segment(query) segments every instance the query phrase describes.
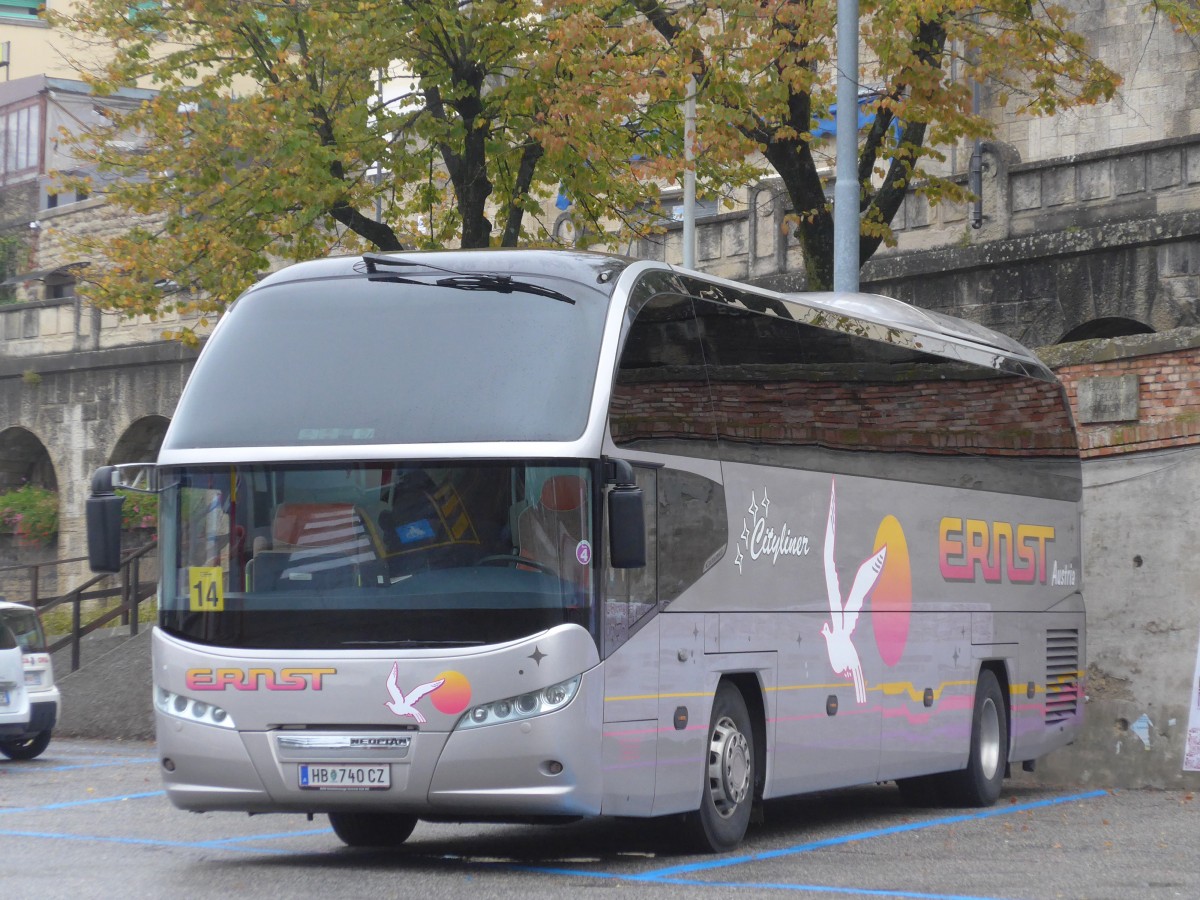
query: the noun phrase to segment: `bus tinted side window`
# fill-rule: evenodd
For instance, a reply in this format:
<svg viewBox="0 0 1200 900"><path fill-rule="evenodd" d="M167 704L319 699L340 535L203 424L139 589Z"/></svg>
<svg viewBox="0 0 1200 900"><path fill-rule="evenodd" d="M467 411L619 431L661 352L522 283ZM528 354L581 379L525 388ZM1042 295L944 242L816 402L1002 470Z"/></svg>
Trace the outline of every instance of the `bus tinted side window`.
<svg viewBox="0 0 1200 900"><path fill-rule="evenodd" d="M658 294L639 308L624 345L613 389L609 424L615 446L662 455L663 467L657 471L655 495L650 495L656 508L659 605L668 603L696 581L718 557L728 538L724 493L719 483L673 466L672 457L717 458L717 437L703 353L691 298L674 294Z"/></svg>
<svg viewBox="0 0 1200 900"><path fill-rule="evenodd" d="M762 314L723 302L697 301L697 318L709 370L722 453L724 459L954 486L978 486L982 480L992 490L1076 500L1079 490L1077 469L1069 461L1076 459L1075 431L1059 384L1006 373L799 322L773 312Z"/></svg>
<svg viewBox="0 0 1200 900"><path fill-rule="evenodd" d="M665 294L654 297L638 311L623 346L610 406L610 426L613 443L619 446L659 453L711 458L716 457L716 433L702 347L691 298Z"/></svg>

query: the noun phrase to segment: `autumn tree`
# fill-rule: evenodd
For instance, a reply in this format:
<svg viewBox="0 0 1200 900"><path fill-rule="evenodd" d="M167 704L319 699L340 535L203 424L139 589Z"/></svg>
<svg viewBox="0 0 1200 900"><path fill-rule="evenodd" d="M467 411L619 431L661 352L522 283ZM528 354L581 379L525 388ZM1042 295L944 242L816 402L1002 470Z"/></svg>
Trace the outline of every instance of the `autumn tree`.
<svg viewBox="0 0 1200 900"><path fill-rule="evenodd" d="M114 47L110 63L86 76L99 95L136 84L154 91L142 105L72 137L76 155L109 201L142 217L128 232L89 250L108 262L83 290L102 306L134 313L176 308L217 312L275 260L311 257L339 249L504 245L548 238L540 202L563 188L594 235L627 217L657 191L657 175L678 164L680 76L668 76L660 60L673 51L634 18L600 19L586 4L572 9L530 0L327 0L174 0L170 3L92 0L66 22L75 32ZM715 152L705 163L737 171L737 162Z"/></svg>
<svg viewBox="0 0 1200 900"><path fill-rule="evenodd" d="M932 201L968 199L965 187L928 164L944 160L944 149L962 140L991 136L991 122L972 108L971 83L981 84L1018 111L1041 115L1112 97L1119 78L1087 52L1082 36L1070 30L1071 14L1062 6L1025 0L1001 0L981 7L975 0L860 0L861 84L869 90L862 108L873 118L858 142L857 178L860 185L860 266L893 237L890 225L906 196L915 191ZM831 169L832 145L813 138L818 122L831 118L836 96L836 0L708 0L701 4L628 0L699 81L702 114L728 124L748 152L757 149L780 178L793 210L792 225L805 259L809 288L830 289L833 278L833 216L824 173Z"/></svg>

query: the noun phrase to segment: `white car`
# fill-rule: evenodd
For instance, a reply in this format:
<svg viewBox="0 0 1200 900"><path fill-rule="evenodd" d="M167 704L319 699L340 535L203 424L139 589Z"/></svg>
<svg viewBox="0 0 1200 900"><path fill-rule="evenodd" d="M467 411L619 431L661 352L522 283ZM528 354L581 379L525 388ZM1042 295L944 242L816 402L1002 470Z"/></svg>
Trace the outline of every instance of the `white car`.
<svg viewBox="0 0 1200 900"><path fill-rule="evenodd" d="M0 746L6 745L11 740L17 740L28 731L30 707L25 686L21 650L12 631L0 620Z"/></svg>
<svg viewBox="0 0 1200 900"><path fill-rule="evenodd" d="M14 641L14 649L0 653L12 653L18 661L16 669L9 675L5 674L4 664L0 663L0 691L4 690L3 681L16 681L26 713L19 724L5 724L4 706L0 703L0 753L14 760L34 759L46 749L57 721L60 693L55 684L53 668L42 625L36 611L27 606L0 600L0 626L7 629ZM18 690L11 690L12 697L16 697ZM6 642L0 635L0 644Z"/></svg>

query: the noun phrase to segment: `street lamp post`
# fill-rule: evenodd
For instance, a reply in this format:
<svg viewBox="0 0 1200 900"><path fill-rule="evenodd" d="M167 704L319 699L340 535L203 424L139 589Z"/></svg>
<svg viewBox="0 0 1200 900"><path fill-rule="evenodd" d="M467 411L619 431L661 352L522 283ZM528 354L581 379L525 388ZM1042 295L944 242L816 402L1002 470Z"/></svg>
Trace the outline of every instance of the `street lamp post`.
<svg viewBox="0 0 1200 900"><path fill-rule="evenodd" d="M860 230L859 225L860 190L857 175L858 113L858 0L838 0L837 59L836 162L834 201L834 290L853 292L859 289Z"/></svg>
<svg viewBox="0 0 1200 900"><path fill-rule="evenodd" d="M684 268L695 269L696 239L695 216L696 192L695 156L696 122L696 82L693 76L688 79L687 93L684 103L684 201L682 238L683 244L683 256L682 260Z"/></svg>

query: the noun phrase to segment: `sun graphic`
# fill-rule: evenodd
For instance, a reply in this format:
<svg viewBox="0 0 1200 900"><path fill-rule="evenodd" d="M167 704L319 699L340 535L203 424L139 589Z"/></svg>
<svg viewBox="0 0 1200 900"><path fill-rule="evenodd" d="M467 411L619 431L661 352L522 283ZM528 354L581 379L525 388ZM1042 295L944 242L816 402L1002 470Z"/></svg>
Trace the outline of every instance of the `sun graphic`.
<svg viewBox="0 0 1200 900"><path fill-rule="evenodd" d="M888 515L880 524L874 543L874 552L887 545L887 553L884 566L871 595L872 620L875 640L881 657L886 665L893 666L902 658L908 637L912 604L912 584L910 558L903 530L895 517Z"/></svg>
<svg viewBox="0 0 1200 900"><path fill-rule="evenodd" d="M430 700L436 709L445 714L453 715L461 712L469 705L471 697L470 681L461 673L452 670L440 673L436 679L443 679L443 684L436 690L430 694Z"/></svg>

